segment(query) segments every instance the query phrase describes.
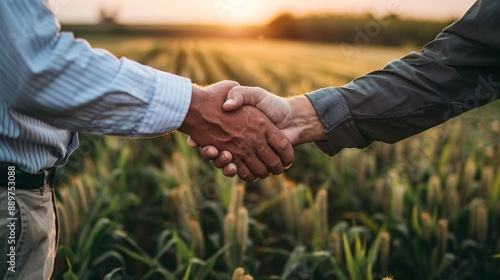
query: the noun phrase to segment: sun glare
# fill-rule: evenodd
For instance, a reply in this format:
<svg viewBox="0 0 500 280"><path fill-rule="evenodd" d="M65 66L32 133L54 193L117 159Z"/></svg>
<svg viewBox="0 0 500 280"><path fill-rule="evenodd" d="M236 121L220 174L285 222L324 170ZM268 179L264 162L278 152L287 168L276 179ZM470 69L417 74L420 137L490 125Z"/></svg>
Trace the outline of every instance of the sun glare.
<svg viewBox="0 0 500 280"><path fill-rule="evenodd" d="M277 15L285 11L298 15L314 13L349 13L353 14L374 13L386 14L391 11L392 1L375 1L365 0L347 1L315 0L311 1L301 0L294 1L286 0L212 0L208 1L192 0L175 1L155 0L145 0L141 1L131 0L56 0L54 6L55 11L62 23L94 23L99 20L99 11L103 9L117 13L119 22L126 24L214 24L237 25L253 25L265 24ZM471 5L474 0L443 0L431 7L424 3L431 3L433 0L422 0L420 1L397 1L402 16L427 17L440 18L459 17Z"/></svg>
<svg viewBox="0 0 500 280"><path fill-rule="evenodd" d="M221 23L231 25L238 25L259 24L264 22L269 19L272 15L274 11L266 10L266 2L263 0L248 1L238 0L219 0L214 2L214 8Z"/></svg>

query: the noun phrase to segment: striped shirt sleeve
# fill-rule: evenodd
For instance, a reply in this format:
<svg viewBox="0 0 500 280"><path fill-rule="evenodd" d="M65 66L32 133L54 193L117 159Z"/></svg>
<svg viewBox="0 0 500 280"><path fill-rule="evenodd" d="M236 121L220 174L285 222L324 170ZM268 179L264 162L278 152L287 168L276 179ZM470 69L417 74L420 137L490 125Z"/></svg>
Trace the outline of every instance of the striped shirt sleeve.
<svg viewBox="0 0 500 280"><path fill-rule="evenodd" d="M175 130L182 124L191 100L191 80L142 65L126 58L118 59L105 50L92 48L86 41L76 39L69 33L59 33L59 23L45 0L1 0L0 5L0 25L3 29L0 33L0 97L10 108L59 128L75 132L84 132L96 134L140 137L157 136Z"/></svg>

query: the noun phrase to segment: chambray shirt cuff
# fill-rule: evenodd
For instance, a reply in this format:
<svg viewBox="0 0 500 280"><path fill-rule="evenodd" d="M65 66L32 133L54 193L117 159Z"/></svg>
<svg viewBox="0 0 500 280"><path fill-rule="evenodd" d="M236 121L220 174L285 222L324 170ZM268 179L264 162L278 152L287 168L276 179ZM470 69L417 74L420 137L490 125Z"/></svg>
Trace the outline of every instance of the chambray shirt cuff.
<svg viewBox="0 0 500 280"><path fill-rule="evenodd" d="M139 127L138 135L143 136L155 136L174 131L180 127L184 120L190 105L192 93L192 85L191 80L183 77L150 68L154 75L156 81L152 98L149 106Z"/></svg>
<svg viewBox="0 0 500 280"><path fill-rule="evenodd" d="M343 96L337 88L325 88L306 94L313 105L325 129L326 140L317 142L314 143L321 151L330 156L333 156L340 152L343 148L366 147L366 142L360 133L352 117L351 113Z"/></svg>

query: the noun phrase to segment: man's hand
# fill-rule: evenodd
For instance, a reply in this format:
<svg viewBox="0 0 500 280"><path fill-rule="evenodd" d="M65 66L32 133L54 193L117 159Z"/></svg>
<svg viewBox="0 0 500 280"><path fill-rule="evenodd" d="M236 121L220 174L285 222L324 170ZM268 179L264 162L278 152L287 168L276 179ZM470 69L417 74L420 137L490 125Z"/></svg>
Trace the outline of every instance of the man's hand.
<svg viewBox="0 0 500 280"><path fill-rule="evenodd" d="M245 87L237 86L229 91L226 101L223 106L224 110L229 111L233 111L238 110L241 106L246 105L254 106L265 114L288 138L294 147L301 144L325 139L324 127L318 117L314 108L309 100L306 96L298 96L293 98L287 99L274 95L260 88L254 87ZM237 167L231 163L232 157L228 151L224 151L219 154L219 150L212 146L207 146L202 145L200 152L205 159L212 159L215 166L222 169L225 176L234 176L237 171ZM190 138L188 141L189 146L195 148L200 144Z"/></svg>
<svg viewBox="0 0 500 280"><path fill-rule="evenodd" d="M229 111L233 111L237 110L244 105L254 106L265 114L278 128L282 130L294 146L298 145L300 132L298 129L294 115L293 99L285 99L270 93L261 88L255 87L243 87L239 86L232 89L228 94L225 102L223 106L224 110Z"/></svg>
<svg viewBox="0 0 500 280"><path fill-rule="evenodd" d="M246 181L253 181L259 178L266 178L271 173L277 175L282 173L284 168L293 162L293 147L285 135L261 112L257 109L249 106L239 106L242 110L232 111L224 111L222 108L229 91L239 84L235 82L224 81L205 88L193 86L192 101L184 122L178 130L186 134L199 145L207 147L205 150L215 149L220 161L233 163L231 172L233 176L237 173L239 177ZM204 158L214 158L208 153L201 153ZM228 151L219 156L219 151Z"/></svg>

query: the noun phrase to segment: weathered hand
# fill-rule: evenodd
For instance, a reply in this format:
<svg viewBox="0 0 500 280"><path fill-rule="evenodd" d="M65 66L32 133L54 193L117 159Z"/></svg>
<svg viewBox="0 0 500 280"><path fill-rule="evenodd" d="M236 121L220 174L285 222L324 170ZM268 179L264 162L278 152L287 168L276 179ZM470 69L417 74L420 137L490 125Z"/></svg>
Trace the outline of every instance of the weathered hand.
<svg viewBox="0 0 500 280"><path fill-rule="evenodd" d="M245 87L239 86L232 89L228 94L225 102L223 106L224 110L229 111L233 111L238 110L241 106L246 105L254 106L261 111L285 134L294 146L298 145L299 131L296 124L296 119L294 119L294 109L292 105L294 99L286 99L270 93L261 88L255 87Z"/></svg>
<svg viewBox="0 0 500 280"><path fill-rule="evenodd" d="M260 88L252 87L241 87L239 86L234 88L228 93L226 101L223 106L226 111L233 111L238 109L243 105L250 105L255 107L264 113L288 138L294 147L295 146L304 143L325 139L324 128L318 117L314 108L309 100L306 96L298 96L293 98L287 99L274 95ZM232 159L230 152L224 151L219 154L219 150L211 146L204 146L200 150L203 157L207 159L212 159L215 166L219 168L223 168L223 173L227 176L234 176L237 171L236 165L230 163ZM188 143L193 148L198 146L198 143L189 138Z"/></svg>
<svg viewBox="0 0 500 280"><path fill-rule="evenodd" d="M193 86L193 93L191 104L185 119L179 130L189 135L191 139L202 146L214 146L203 150L216 149L218 155L218 151L229 151L219 156L220 160L226 162L229 158L235 165L238 176L247 181L253 181L258 178L266 178L270 172L277 175L283 172L283 166L289 166L293 160L293 147L287 138L264 114L254 107L244 106L238 111L223 111L222 107L229 91L239 84L235 82L224 81L205 88ZM210 158L210 154L201 153L206 158Z"/></svg>

